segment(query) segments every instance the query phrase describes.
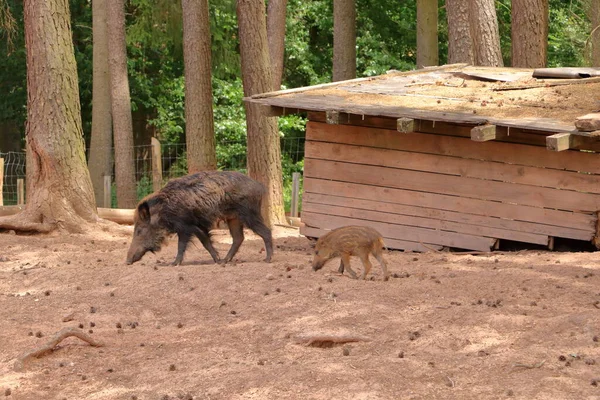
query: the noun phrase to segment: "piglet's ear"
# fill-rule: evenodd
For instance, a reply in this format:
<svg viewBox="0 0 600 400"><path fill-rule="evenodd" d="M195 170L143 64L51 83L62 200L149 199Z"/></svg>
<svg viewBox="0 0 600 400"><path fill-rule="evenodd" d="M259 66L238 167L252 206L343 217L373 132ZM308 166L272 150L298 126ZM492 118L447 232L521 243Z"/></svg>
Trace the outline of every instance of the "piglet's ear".
<svg viewBox="0 0 600 400"><path fill-rule="evenodd" d="M147 201L144 201L138 205L137 211L138 213L139 219L144 222L149 222L150 220L150 210Z"/></svg>

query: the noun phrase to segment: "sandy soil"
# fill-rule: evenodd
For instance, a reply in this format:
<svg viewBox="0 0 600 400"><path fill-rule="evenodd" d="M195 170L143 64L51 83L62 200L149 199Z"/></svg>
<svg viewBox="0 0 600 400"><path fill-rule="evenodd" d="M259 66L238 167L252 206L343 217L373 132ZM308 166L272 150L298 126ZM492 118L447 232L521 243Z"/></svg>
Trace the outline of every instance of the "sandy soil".
<svg viewBox="0 0 600 400"><path fill-rule="evenodd" d="M211 263L207 252L192 245L182 266L169 267L177 249L174 241L158 255L148 254L140 262L128 267L124 262L131 229L112 230L94 235L46 236L0 235L0 396L9 399L519 399L600 399L600 253L556 253L533 251L506 254L464 255L443 252L423 254L392 252L386 255L393 278L383 283L378 265L374 266L374 281L358 281L337 274L337 260L316 273L310 269L311 243L292 229L277 228L274 261L266 265L261 241L249 233L234 263L222 266ZM78 327L106 345L97 349L76 338L66 338L53 353L28 361L22 373L12 369L20 355L41 346L63 327ZM356 338L362 341L328 347L312 347L298 341L313 336ZM217 249L224 255L229 245L226 231L216 231Z"/></svg>

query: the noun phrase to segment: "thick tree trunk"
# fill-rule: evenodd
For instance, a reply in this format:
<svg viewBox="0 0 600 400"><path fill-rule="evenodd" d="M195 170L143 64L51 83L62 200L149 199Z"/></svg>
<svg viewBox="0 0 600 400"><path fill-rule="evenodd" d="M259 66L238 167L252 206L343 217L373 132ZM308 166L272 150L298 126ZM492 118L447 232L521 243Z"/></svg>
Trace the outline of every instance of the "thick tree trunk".
<svg viewBox="0 0 600 400"><path fill-rule="evenodd" d="M272 69L273 90L279 90L281 86L283 72L285 39L286 21L286 14L287 0L269 0L267 10L267 34L269 46L269 51Z"/></svg>
<svg viewBox="0 0 600 400"><path fill-rule="evenodd" d="M107 4L108 48L109 52L108 59L110 75L115 159L115 169L117 192L117 203L119 208L135 208L137 201L135 175L131 106L127 69L127 61L125 35L125 23L124 0L106 0Z"/></svg>
<svg viewBox="0 0 600 400"><path fill-rule="evenodd" d="M27 90L28 94L26 135L28 155L28 188L26 209L20 214L0 219L0 228L39 231L46 232L57 228L73 232L82 232L86 223L97 221L92 184L86 164L79 100L78 80L72 40L68 0L24 1L25 36L27 55Z"/></svg>
<svg viewBox="0 0 600 400"><path fill-rule="evenodd" d="M338 81L352 79L356 78L356 17L355 0L333 0L334 25L333 52L333 81Z"/></svg>
<svg viewBox="0 0 600 400"><path fill-rule="evenodd" d="M512 62L512 67L533 68L541 68L546 66L547 58L548 32L548 0L512 0L511 22Z"/></svg>
<svg viewBox="0 0 600 400"><path fill-rule="evenodd" d="M501 52L498 23L494 0L469 0L469 13L471 36L473 40L474 50L474 61L475 65L488 66L503 66L503 61Z"/></svg>
<svg viewBox="0 0 600 400"><path fill-rule="evenodd" d="M448 25L448 63L463 63L474 64L473 47L473 43L469 23L469 2L462 0L446 0L446 9Z"/></svg>
<svg viewBox="0 0 600 400"><path fill-rule="evenodd" d="M280 141L276 118L263 116L256 104L245 103L247 127L247 162L249 175L265 185L267 189L267 194L263 204L263 214L268 225L285 222L283 199L281 158ZM248 96L272 90L272 82L266 30L265 10L263 0L237 0L237 6L244 95Z"/></svg>
<svg viewBox="0 0 600 400"><path fill-rule="evenodd" d="M591 58L591 62L592 66L596 67L600 67L600 1L596 0L590 0L589 5L589 12L591 23L592 32L591 35L591 43L592 47Z"/></svg>
<svg viewBox="0 0 600 400"><path fill-rule="evenodd" d="M422 68L426 66L431 66L438 65L438 34L437 30L438 20L438 0L417 0L417 68Z"/></svg>
<svg viewBox="0 0 600 400"><path fill-rule="evenodd" d="M108 42L105 0L94 0L92 4L93 24L93 74L92 125L90 151L88 163L96 200L97 206L103 207L104 175L112 175L112 129L111 106L110 79L108 67Z"/></svg>
<svg viewBox="0 0 600 400"><path fill-rule="evenodd" d="M186 137L188 172L193 173L206 170L215 170L217 166L216 161L215 138L214 132L212 86L211 81L211 43L208 0L182 0L183 22L183 38L185 73L185 99Z"/></svg>

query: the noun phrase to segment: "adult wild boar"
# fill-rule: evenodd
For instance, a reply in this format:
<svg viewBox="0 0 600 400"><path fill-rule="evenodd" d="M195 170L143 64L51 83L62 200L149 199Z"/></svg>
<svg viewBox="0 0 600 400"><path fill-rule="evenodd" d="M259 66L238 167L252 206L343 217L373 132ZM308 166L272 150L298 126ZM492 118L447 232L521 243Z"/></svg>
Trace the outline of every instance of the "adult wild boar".
<svg viewBox="0 0 600 400"><path fill-rule="evenodd" d="M211 243L210 231L216 221L220 219L226 221L233 239L233 243L223 262L228 262L234 257L244 239L243 227L247 226L264 240L266 252L266 262L270 262L272 255L272 237L270 229L264 224L261 214L261 205L265 189L262 184L241 173L232 171L209 171L194 174L171 180L161 190L146 197L138 204L134 217L134 235L127 256L127 264L131 264L141 259L147 251L158 252L169 235L174 233L178 234L178 253L172 265L180 265L187 246L194 235L198 238L216 263L222 261Z"/></svg>

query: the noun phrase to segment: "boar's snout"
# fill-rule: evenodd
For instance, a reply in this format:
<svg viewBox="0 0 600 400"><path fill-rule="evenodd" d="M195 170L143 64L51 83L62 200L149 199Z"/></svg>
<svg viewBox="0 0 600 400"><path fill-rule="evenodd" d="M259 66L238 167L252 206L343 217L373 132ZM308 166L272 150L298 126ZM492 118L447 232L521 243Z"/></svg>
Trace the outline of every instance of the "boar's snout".
<svg viewBox="0 0 600 400"><path fill-rule="evenodd" d="M315 255L315 256L312 263L312 269L315 271L320 270L324 265L326 260L322 258L317 255Z"/></svg>
<svg viewBox="0 0 600 400"><path fill-rule="evenodd" d="M142 249L136 250L132 245L129 250L126 261L126 265L130 265L140 260L147 251L146 249Z"/></svg>

